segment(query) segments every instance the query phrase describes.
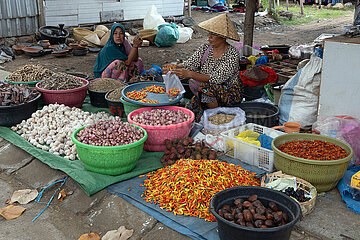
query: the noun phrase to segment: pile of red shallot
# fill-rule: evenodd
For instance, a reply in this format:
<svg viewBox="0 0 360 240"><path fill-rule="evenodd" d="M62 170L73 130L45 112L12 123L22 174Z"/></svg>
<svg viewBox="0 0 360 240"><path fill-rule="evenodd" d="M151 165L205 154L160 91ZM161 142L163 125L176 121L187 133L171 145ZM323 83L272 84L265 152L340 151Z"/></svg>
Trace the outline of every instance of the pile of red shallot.
<svg viewBox="0 0 360 240"><path fill-rule="evenodd" d="M190 115L185 113L179 109L177 110L168 110L159 108L155 108L149 111L144 111L141 113L137 115L131 117L131 121L132 120L137 123L145 125L158 126L164 126L173 125L188 121L191 117Z"/></svg>
<svg viewBox="0 0 360 240"><path fill-rule="evenodd" d="M144 133L142 129L138 129L134 126L127 123L123 122L119 119L112 121L101 121L93 125L90 125L81 130L77 134L77 140L85 144L97 146L118 146L130 144L138 141L144 137Z"/></svg>

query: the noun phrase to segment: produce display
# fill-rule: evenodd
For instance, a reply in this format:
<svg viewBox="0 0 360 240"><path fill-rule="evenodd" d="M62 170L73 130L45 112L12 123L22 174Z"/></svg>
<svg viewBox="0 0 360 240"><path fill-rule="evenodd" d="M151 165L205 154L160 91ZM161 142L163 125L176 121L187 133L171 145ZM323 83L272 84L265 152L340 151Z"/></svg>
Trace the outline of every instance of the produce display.
<svg viewBox="0 0 360 240"><path fill-rule="evenodd" d="M169 95L169 96L174 98L178 96L180 92L181 91L177 88L173 88L169 89L169 90L167 94Z"/></svg>
<svg viewBox="0 0 360 240"><path fill-rule="evenodd" d="M50 77L54 74L53 73L52 71L42 66L38 65L27 64L19 68L9 75L7 78L8 81L17 82L28 82L39 81Z"/></svg>
<svg viewBox="0 0 360 240"><path fill-rule="evenodd" d="M216 114L209 117L208 119L211 123L215 125L219 125L226 124L232 121L235 117L235 115L229 114L218 113L220 114Z"/></svg>
<svg viewBox="0 0 360 240"><path fill-rule="evenodd" d="M231 187L238 186L260 186L259 180L255 178L255 174L243 169L239 166L216 160L191 160L181 159L172 165L147 174L147 179L144 180L145 191L142 196L148 202L158 204L160 208L170 212L171 211L176 215L182 215L193 216L203 218L208 221L213 221L216 219L209 213L209 207L212 196L218 192Z"/></svg>
<svg viewBox="0 0 360 240"><path fill-rule="evenodd" d="M147 93L143 91L131 91L126 93L126 97L129 97L127 98L132 99L136 101L144 98L147 96Z"/></svg>
<svg viewBox="0 0 360 240"><path fill-rule="evenodd" d="M217 159L217 152L207 147L203 141L194 143L193 139L189 137L185 137L182 139L175 139L172 141L168 139L165 140L166 148L163 155L160 160L164 167L174 164L177 160L184 159L188 159L197 160L204 159L213 160Z"/></svg>
<svg viewBox="0 0 360 240"><path fill-rule="evenodd" d="M0 106L11 106L23 103L26 103L37 97L39 93L37 91L30 88L26 85L22 85L22 83L20 86L16 84L12 85L4 83L0 83Z"/></svg>
<svg viewBox="0 0 360 240"><path fill-rule="evenodd" d="M143 99L139 100L139 102L148 103L159 103L159 101L155 100L146 99Z"/></svg>
<svg viewBox="0 0 360 240"><path fill-rule="evenodd" d="M153 85L149 86L148 86L140 90L140 91L144 91L156 93L165 93L165 88L161 86Z"/></svg>
<svg viewBox="0 0 360 240"><path fill-rule="evenodd" d="M102 121L114 120L115 118L104 112L93 113L85 112L78 108L71 108L65 105L51 104L49 106L44 106L42 110L39 110L32 114L32 117L11 128L14 131L29 142L36 147L54 154L64 156L65 159L75 160L76 156L76 147L71 138L71 134L77 129L85 125L90 125Z"/></svg>
<svg viewBox="0 0 360 240"><path fill-rule="evenodd" d="M55 73L50 77L43 80L45 81L40 82L39 87L43 89L52 90L66 90L78 88L83 86L85 83L80 80L74 76L68 74L62 73Z"/></svg>
<svg viewBox="0 0 360 240"><path fill-rule="evenodd" d="M147 110L140 113L138 115L132 116L131 120L132 120L137 123L145 125L158 126L165 126L177 124L188 121L191 117L191 116L185 113L179 109L177 110L169 110L158 108L153 108L153 109L149 111Z"/></svg>
<svg viewBox="0 0 360 240"><path fill-rule="evenodd" d="M293 187L289 187L282 191L282 192L289 196L294 198L298 201L301 202L305 202L310 200L311 198L305 196L305 194L304 190L300 189L295 190Z"/></svg>
<svg viewBox="0 0 360 240"><path fill-rule="evenodd" d="M127 86L127 85L117 80L109 78L102 78L95 81L91 81L89 85L88 89L92 91L103 92L107 92L114 89L120 89L120 93L121 95L121 90Z"/></svg>
<svg viewBox="0 0 360 240"><path fill-rule="evenodd" d="M291 141L283 144L278 147L279 150L290 155L301 158L312 160L335 160L344 158L350 155L342 148L332 143L326 141L316 140L304 140L302 141Z"/></svg>
<svg viewBox="0 0 360 240"><path fill-rule="evenodd" d="M94 124L86 127L77 133L77 140L85 144L97 146L118 146L130 144L138 141L144 137L144 133L143 130L139 129L132 125L126 122L122 122L120 118L116 117L115 121L101 121Z"/></svg>
<svg viewBox="0 0 360 240"><path fill-rule="evenodd" d="M118 88L113 91L110 93L109 93L107 98L112 101L120 101L121 97L122 97L122 93L123 87L119 88Z"/></svg>
<svg viewBox="0 0 360 240"><path fill-rule="evenodd" d="M246 200L239 198L235 199L232 206L228 205L224 205L218 210L218 214L225 219L240 225L252 228L269 228L276 227L284 225L290 221L289 216L284 212L279 210L277 204L273 202L269 202L267 207L259 200L257 195L252 195Z"/></svg>

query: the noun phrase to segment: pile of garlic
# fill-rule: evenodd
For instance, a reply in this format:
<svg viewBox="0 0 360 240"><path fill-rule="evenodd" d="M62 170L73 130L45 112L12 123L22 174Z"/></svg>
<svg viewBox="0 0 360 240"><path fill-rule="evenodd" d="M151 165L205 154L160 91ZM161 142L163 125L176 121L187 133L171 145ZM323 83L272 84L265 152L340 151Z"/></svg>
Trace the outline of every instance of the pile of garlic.
<svg viewBox="0 0 360 240"><path fill-rule="evenodd" d="M19 124L10 128L33 145L38 148L56 155L60 155L67 159L75 160L77 156L75 144L71 141L71 134L77 129L85 125L91 125L100 121L114 121L114 117L104 112L93 113L85 112L78 108L71 108L62 104L63 105L55 104L51 104L32 114L31 118L24 120Z"/></svg>

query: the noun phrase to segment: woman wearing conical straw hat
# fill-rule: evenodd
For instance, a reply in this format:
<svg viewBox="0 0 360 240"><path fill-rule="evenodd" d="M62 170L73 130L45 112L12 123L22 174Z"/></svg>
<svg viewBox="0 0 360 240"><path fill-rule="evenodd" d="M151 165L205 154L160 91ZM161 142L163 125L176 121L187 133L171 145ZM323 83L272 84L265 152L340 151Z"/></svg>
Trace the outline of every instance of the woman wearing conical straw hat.
<svg viewBox="0 0 360 240"><path fill-rule="evenodd" d="M194 96L186 106L196 114L196 121L200 119L204 109L235 105L241 102L243 97L243 84L239 75L240 67L239 63L240 59L240 54L233 46L227 43L226 39L231 39L237 41L241 40L233 24L225 12L224 13L199 24L199 27L209 32L208 43L200 47L189 59L184 62L182 66L176 68L173 72L181 78L191 78L189 84Z"/></svg>

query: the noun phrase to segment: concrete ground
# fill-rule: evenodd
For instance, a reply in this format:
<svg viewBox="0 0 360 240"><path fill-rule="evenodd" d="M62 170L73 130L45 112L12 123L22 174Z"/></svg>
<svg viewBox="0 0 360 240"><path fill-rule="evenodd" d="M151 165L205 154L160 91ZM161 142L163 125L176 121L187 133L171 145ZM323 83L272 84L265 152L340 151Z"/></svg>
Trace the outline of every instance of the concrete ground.
<svg viewBox="0 0 360 240"><path fill-rule="evenodd" d="M23 206L27 210L19 217L12 220L6 220L0 216L0 240L35 240L70 240L77 239L84 233L94 232L102 236L108 231L116 229L123 224L128 229L133 229L134 233L130 240L151 240L155 239L162 240L173 239L180 240L191 239L169 228L146 213L138 209L118 196L110 194L107 190L102 190L89 198L72 179L68 179L62 187L68 195L61 203L55 198L50 205L35 222L31 222L46 205L32 202ZM358 225L360 217L347 209L337 190L333 190L317 199L315 211L294 226L290 240L297 240L340 239L347 240L360 240L360 229ZM6 202L11 196L14 191L28 188L41 190L53 182L64 177L64 172L52 169L45 164L0 137L0 208L7 206ZM55 188L45 192L42 201L47 202L50 198ZM0 82L8 73L0 70Z"/></svg>

